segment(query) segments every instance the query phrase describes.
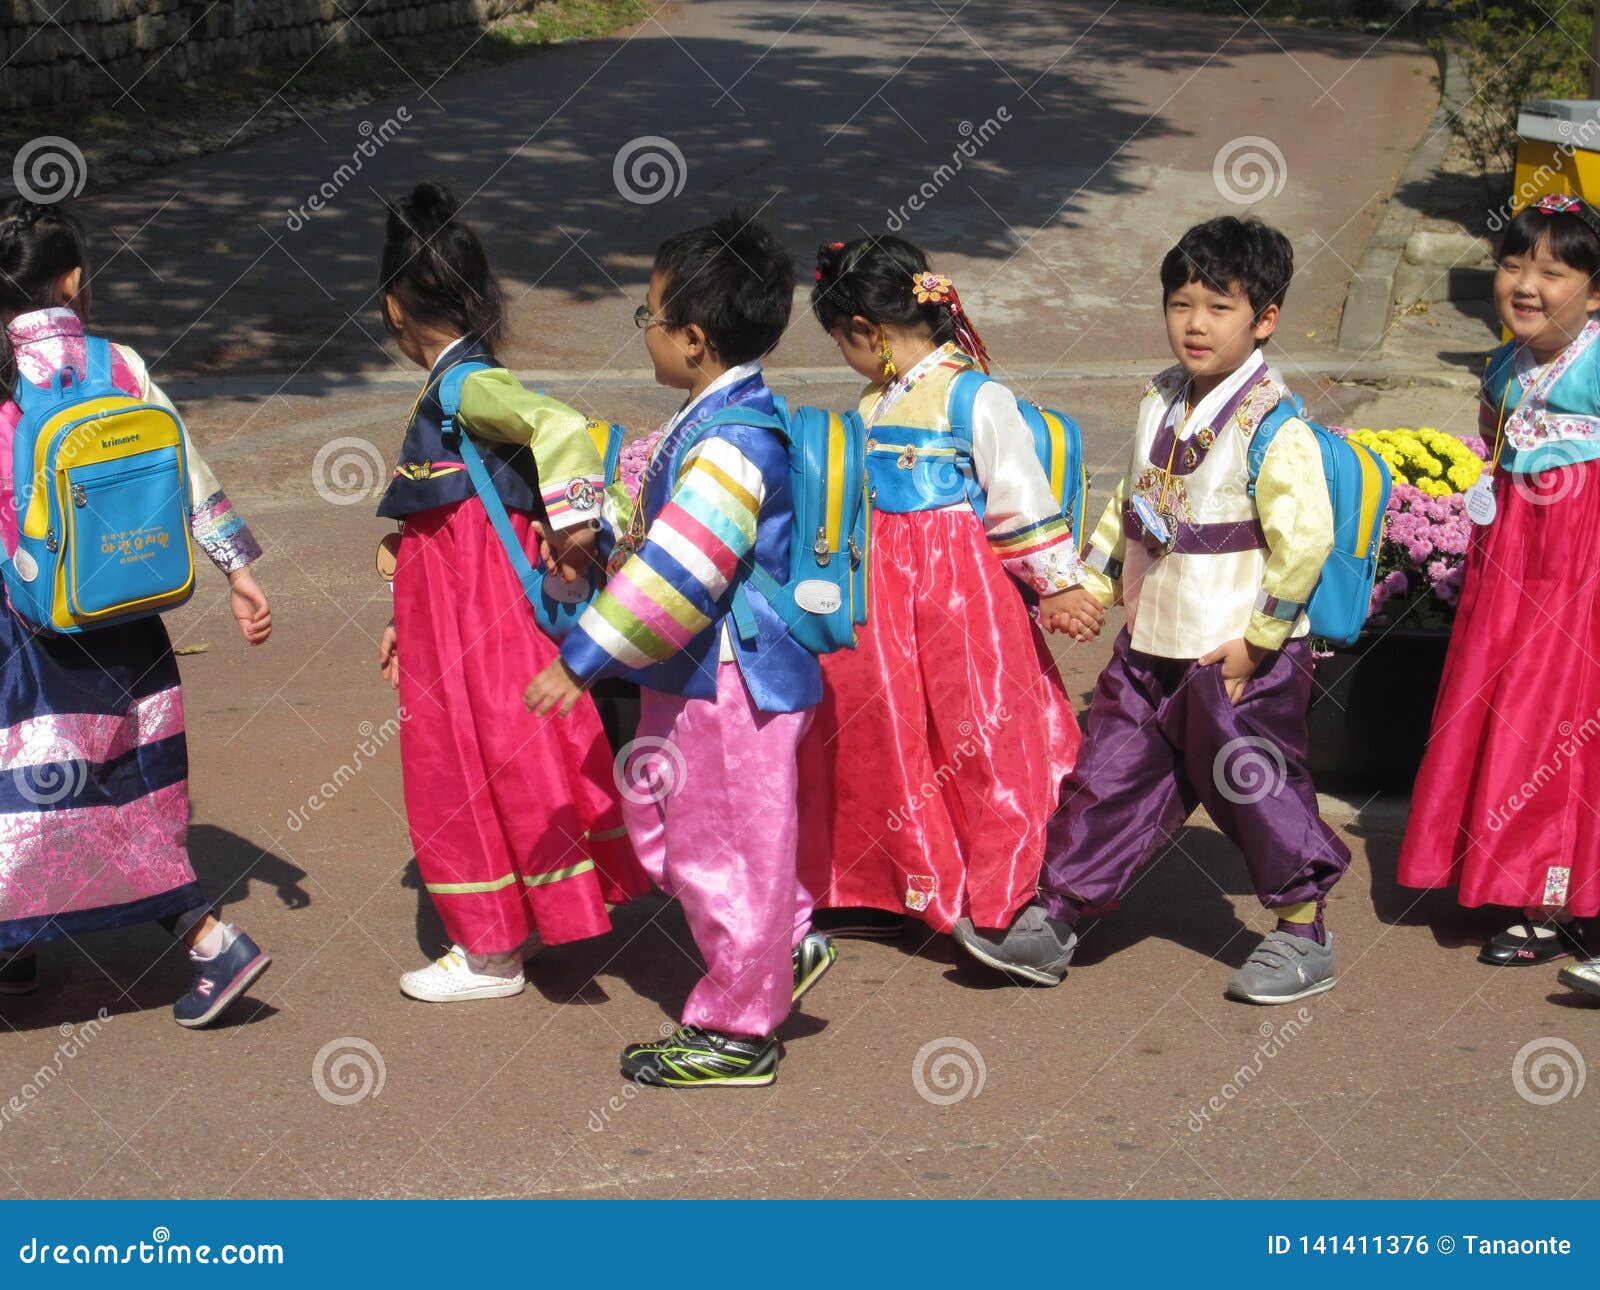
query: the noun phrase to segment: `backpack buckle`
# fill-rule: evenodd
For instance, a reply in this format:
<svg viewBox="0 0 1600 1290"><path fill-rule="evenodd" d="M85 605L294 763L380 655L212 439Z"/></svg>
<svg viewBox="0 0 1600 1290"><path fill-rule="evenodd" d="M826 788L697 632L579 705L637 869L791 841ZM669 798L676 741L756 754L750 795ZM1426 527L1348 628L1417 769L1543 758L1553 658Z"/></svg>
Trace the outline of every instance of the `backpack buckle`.
<svg viewBox="0 0 1600 1290"><path fill-rule="evenodd" d="M825 528L819 526L813 547L813 551L819 567L825 567L830 563L831 553L827 543Z"/></svg>

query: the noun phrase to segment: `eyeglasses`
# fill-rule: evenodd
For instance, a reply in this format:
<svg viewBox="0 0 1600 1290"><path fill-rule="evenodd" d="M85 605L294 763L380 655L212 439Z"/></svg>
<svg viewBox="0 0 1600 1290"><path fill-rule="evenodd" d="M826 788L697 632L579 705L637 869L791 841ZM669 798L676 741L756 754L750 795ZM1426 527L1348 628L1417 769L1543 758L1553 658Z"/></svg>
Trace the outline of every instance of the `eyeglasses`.
<svg viewBox="0 0 1600 1290"><path fill-rule="evenodd" d="M633 320L637 328L645 329L652 325L658 325L666 327L676 326L668 320L652 315L648 305L640 305L633 314Z"/></svg>

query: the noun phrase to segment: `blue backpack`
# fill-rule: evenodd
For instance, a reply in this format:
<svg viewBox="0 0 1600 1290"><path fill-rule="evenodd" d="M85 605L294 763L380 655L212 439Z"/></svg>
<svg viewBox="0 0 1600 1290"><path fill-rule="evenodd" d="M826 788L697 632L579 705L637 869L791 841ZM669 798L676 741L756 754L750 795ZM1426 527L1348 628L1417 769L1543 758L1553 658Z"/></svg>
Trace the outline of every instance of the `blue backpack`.
<svg viewBox="0 0 1600 1290"><path fill-rule="evenodd" d="M1371 451L1307 419L1301 399L1288 393L1262 421L1248 448L1249 492L1252 499L1264 457L1279 428L1292 417L1307 423L1318 443L1331 502L1334 525L1334 544L1307 605L1311 633L1339 645L1353 645L1364 628L1369 612L1392 481L1388 466Z"/></svg>
<svg viewBox="0 0 1600 1290"><path fill-rule="evenodd" d="M819 655L857 645L856 628L867 620L867 563L870 534L870 510L865 459L865 426L857 412L835 413L813 407L790 408L782 396L774 395L775 414L768 416L741 405L721 409L699 424L701 431L720 424L751 425L775 430L788 444L794 523L791 531L789 575L782 583L752 559L748 578L802 646ZM754 640L755 626L743 582L734 593L733 618L742 640ZM676 455L679 462L698 435L679 446Z"/></svg>
<svg viewBox="0 0 1600 1290"><path fill-rule="evenodd" d="M1088 491L1088 479L1084 458L1081 429L1075 421L1059 411L1040 407L1027 399L1017 399L1018 409L1033 435L1035 451L1048 480L1060 513L1069 522L1074 541L1081 550L1087 537L1083 530ZM951 437L970 460L972 449L972 426L975 404L980 389L993 378L973 368L957 374L951 385L947 408ZM980 492L971 499L975 510L983 517L983 499Z"/></svg>
<svg viewBox="0 0 1600 1290"><path fill-rule="evenodd" d="M128 395L112 382L112 348L105 339L86 338L86 372L63 367L43 389L20 377L12 396L22 413L13 438L13 476L18 537L16 551L3 564L3 579L13 608L31 625L66 635L149 616L180 606L192 595L195 577L190 528L192 509L183 426L171 409Z"/></svg>
<svg viewBox="0 0 1600 1290"><path fill-rule="evenodd" d="M532 564L513 530L503 502L494 487L482 456L469 434L456 430L455 419L459 413L462 385L472 374L491 369L490 364L467 360L450 368L439 381L438 395L443 413L441 433L446 444L459 452L470 479L509 558L541 629L554 640L559 641L570 631L593 598L595 590L587 578L568 584ZM604 483L608 487L616 482L624 434L622 426L591 422L590 430L603 461Z"/></svg>

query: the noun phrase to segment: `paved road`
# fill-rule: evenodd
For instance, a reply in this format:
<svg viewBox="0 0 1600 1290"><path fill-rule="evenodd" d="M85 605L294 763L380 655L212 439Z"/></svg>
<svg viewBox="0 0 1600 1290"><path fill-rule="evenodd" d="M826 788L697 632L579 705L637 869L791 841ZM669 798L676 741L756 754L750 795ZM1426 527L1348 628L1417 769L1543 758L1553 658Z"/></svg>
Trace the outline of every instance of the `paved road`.
<svg viewBox="0 0 1600 1290"><path fill-rule="evenodd" d="M387 366L370 297L381 236L380 200L428 174L459 190L513 288L517 362L573 370L640 364L629 320L660 237L740 202L762 209L806 265L818 242L899 225L955 275L1002 364L1061 365L1160 353L1152 302L1158 258L1188 223L1262 197L1253 209L1292 230L1302 265L1290 318L1296 348L1331 345L1348 273L1432 108L1431 61L1421 50L1356 34L1304 31L1140 6L1000 0L886 6L773 0L704 0L666 6L640 29L452 79L171 170L92 202L93 217L130 244L95 283L104 312L172 370L324 371ZM653 134L678 150L668 196L644 168L627 182L654 203L629 202L619 191L613 163L630 142ZM826 340L803 318L778 358L785 363L828 362ZM334 193L323 212L289 219L327 183ZM1213 161L1229 143L1222 186L1213 181Z"/></svg>
<svg viewBox="0 0 1600 1290"><path fill-rule="evenodd" d="M1358 857L1331 905L1344 981L1299 1017L1226 1004L1220 985L1263 927L1237 856L1203 825L1182 837L1055 992L1009 990L957 963L946 940L853 945L789 1026L780 1083L750 1094L636 1095L615 1076L616 1049L665 1023L695 975L680 916L652 901L625 911L613 939L549 953L518 1000L443 1008L406 1003L393 979L437 946L439 931L410 870L389 695L371 665L388 605L373 574L371 498L330 505L311 491L312 459L336 437L365 438L389 453L409 397L403 381L340 389L341 365L382 370L384 359L353 324L311 353L370 283L374 196L354 185L294 240L270 216L308 192L376 111L197 164L100 203L128 236L174 186L181 196L132 241L164 282L120 256L98 285L108 321L132 324L139 293L170 302L171 316L138 323L152 356L222 287L238 282L177 344L164 368L222 367L241 384L187 404L193 426L265 542L280 631L265 651L237 642L217 585L172 620L184 658L194 769L194 852L205 881L278 958L239 1025L191 1036L165 1018L185 966L148 927L54 947L39 996L0 1004L0 1196L547 1195L1597 1195L1595 1090L1540 1107L1517 1094L1512 1060L1529 1041L1555 1036L1598 1058L1594 1009L1574 1007L1547 973L1488 973L1471 961L1484 921L1394 891L1395 812L1380 803L1337 816ZM1306 239L1317 229L1335 249L1310 261L1292 312L1311 363L1372 213L1431 109L1416 53L1133 7L971 3L947 30L867 7L705 2L673 11L635 37L556 51L465 82L448 81L366 177L385 192L416 171L443 172L467 192L509 163L472 207L521 288L519 364L557 371L550 388L642 425L670 409L665 393L594 369L640 364L626 320L656 236L740 194L771 206L797 251L836 229L870 225L954 146L959 124L1014 104L1017 118L987 146L973 188L947 187L911 232L967 256L953 260L1006 360L1035 373L1035 392L1081 415L1097 467L1117 461L1137 383L1130 372L1081 381L1043 375L1089 318L1098 324L1065 363L1156 356L1147 261L1173 224L1224 207L1209 179L1211 154L1234 135L1272 136L1289 159L1288 185L1266 208ZM673 137L690 165L683 194L648 208L618 201L610 181L611 154L644 132ZM382 1087L345 1106L318 1093L313 1070L343 1051L382 1070ZM1072 692L1082 695L1107 654L1104 644L1063 653ZM781 355L790 373L826 364L826 351L802 324ZM967 1095L945 1106L919 1093L917 1069L926 1089L968 1064ZM317 381L271 399L272 375L307 360ZM1371 390L1335 384L1322 407L1356 416ZM850 386L814 376L804 396L837 404ZM1005 225L1046 231L1020 253ZM1043 300L1061 322L1043 327L1027 310ZM1315 77L1340 101L1313 106Z"/></svg>

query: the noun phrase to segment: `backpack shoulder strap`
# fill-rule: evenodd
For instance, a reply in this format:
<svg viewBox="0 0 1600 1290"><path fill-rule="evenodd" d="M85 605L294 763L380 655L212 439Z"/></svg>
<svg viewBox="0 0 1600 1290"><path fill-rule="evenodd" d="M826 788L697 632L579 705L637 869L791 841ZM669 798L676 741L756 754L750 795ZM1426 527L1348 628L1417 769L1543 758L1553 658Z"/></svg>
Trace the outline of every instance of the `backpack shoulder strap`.
<svg viewBox="0 0 1600 1290"><path fill-rule="evenodd" d="M465 380L478 371L490 370L490 365L479 360L466 360L452 366L440 377L437 391L444 417L441 434L450 440L460 455L470 480L511 563L529 604L538 607L543 574L535 569L517 538L504 505L490 477L482 456L470 435L454 425L460 406L461 390Z"/></svg>
<svg viewBox="0 0 1600 1290"><path fill-rule="evenodd" d="M952 379L948 395L947 418L949 422L951 437L957 441L959 447L970 455L972 450L972 432L976 401L980 390L994 378L975 368L969 368L959 373Z"/></svg>
<svg viewBox="0 0 1600 1290"><path fill-rule="evenodd" d="M1293 418L1304 418L1305 410L1302 400L1292 393L1286 392L1276 405L1265 415L1252 438L1247 450L1248 476L1248 492L1253 498L1257 481L1266 454L1277 433L1284 423Z"/></svg>

